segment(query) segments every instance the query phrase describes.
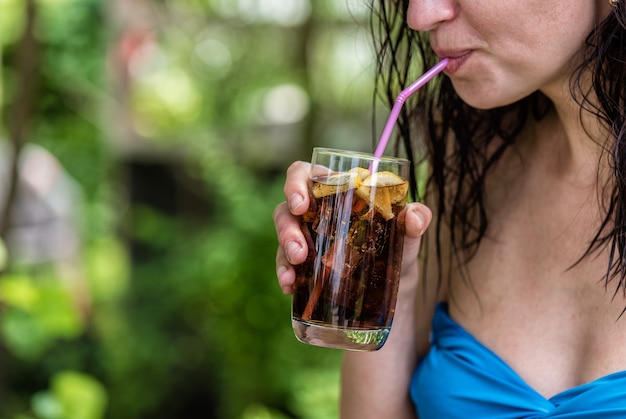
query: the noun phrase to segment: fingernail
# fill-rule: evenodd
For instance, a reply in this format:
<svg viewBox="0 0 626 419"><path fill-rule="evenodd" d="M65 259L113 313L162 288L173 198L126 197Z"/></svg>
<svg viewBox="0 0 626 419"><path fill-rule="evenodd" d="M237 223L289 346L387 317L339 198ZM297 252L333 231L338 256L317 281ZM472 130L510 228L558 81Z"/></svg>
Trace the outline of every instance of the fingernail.
<svg viewBox="0 0 626 419"><path fill-rule="evenodd" d="M294 256L300 252L302 250L302 246L298 243L294 241L289 241L291 242L287 243L286 250L286 256L290 263L292 262Z"/></svg>
<svg viewBox="0 0 626 419"><path fill-rule="evenodd" d="M304 201L301 195L296 193L292 194L289 200L289 207L291 211L293 211L300 207Z"/></svg>
<svg viewBox="0 0 626 419"><path fill-rule="evenodd" d="M286 266L282 265L278 267L276 273L277 273L277 277L279 278L289 269Z"/></svg>
<svg viewBox="0 0 626 419"><path fill-rule="evenodd" d="M411 211L416 218L419 229L421 230L424 228L424 224L425 222L423 217L421 213L415 209Z"/></svg>

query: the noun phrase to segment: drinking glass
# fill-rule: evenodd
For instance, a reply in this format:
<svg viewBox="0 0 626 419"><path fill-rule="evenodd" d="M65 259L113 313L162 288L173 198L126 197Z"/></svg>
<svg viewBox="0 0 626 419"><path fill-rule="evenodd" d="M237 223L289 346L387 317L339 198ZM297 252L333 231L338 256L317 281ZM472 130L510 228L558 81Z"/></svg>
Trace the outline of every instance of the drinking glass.
<svg viewBox="0 0 626 419"><path fill-rule="evenodd" d="M292 325L297 339L305 343L326 347L352 350L371 351L381 348L385 342L390 330L396 303L400 273L404 233L398 214L406 205L408 188L409 160L392 157L375 157L371 154L324 148L314 148L309 183L310 207L302 219L302 230L307 240L308 254L306 261L297 267L292 304Z"/></svg>

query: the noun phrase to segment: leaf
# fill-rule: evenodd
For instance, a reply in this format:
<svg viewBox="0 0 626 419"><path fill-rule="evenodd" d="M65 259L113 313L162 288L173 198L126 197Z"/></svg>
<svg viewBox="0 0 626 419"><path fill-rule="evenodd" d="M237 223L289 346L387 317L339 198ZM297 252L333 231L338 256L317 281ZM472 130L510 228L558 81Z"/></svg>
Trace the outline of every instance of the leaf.
<svg viewBox="0 0 626 419"><path fill-rule="evenodd" d="M100 419L104 417L107 401L107 394L103 385L97 380L91 376L80 372L67 370L56 374L53 378L51 384L51 391L60 403L63 408L65 418L70 419Z"/></svg>
<svg viewBox="0 0 626 419"><path fill-rule="evenodd" d="M39 292L33 283L26 276L8 276L0 279L0 301L11 307L16 307L26 311L30 311L40 298Z"/></svg>

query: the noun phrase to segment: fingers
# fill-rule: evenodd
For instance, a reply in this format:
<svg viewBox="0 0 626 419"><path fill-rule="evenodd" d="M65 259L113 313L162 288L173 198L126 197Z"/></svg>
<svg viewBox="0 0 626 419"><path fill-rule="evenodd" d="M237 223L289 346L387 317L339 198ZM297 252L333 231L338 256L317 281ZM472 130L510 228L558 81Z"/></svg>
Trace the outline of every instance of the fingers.
<svg viewBox="0 0 626 419"><path fill-rule="evenodd" d="M273 217L277 234L279 245L284 251L286 261L293 265L302 263L306 259L307 253L306 241L302 232L299 219L293 216L288 208L287 203L283 202L277 206L273 213Z"/></svg>
<svg viewBox="0 0 626 419"><path fill-rule="evenodd" d="M295 281L295 270L291 264L287 260L283 250L280 246L277 251L276 262L276 273L278 280L279 285L281 288L284 294L288 295L293 293L293 285Z"/></svg>
<svg viewBox="0 0 626 419"><path fill-rule="evenodd" d="M291 294L296 271L293 266L305 261L307 254L306 242L301 230L299 216L305 213L309 208L308 178L311 164L299 161L292 164L287 170L284 192L287 201L280 204L274 210L273 217L279 243L276 259L276 272L279 284L285 294Z"/></svg>
<svg viewBox="0 0 626 419"><path fill-rule="evenodd" d="M308 178L310 170L310 164L302 161L297 161L291 165L287 170L287 176L284 187L284 193L290 210L293 215L301 215L305 213L309 207Z"/></svg>
<svg viewBox="0 0 626 419"><path fill-rule="evenodd" d="M279 284L285 294L291 294L294 281L295 281L295 270L293 265L300 264L306 259L307 253L306 242L301 230L299 219L290 212L287 202L283 202L276 207L273 214L279 245L276 258L276 272Z"/></svg>

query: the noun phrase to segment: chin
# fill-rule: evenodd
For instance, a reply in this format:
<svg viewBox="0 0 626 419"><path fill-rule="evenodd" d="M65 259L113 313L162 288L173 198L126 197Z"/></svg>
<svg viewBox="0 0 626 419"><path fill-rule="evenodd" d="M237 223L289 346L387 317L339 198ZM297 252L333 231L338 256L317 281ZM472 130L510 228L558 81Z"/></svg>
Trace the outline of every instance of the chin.
<svg viewBox="0 0 626 419"><path fill-rule="evenodd" d="M476 83L455 83L453 80L453 85L458 96L468 105L474 108L482 110L488 110L509 105L514 103L519 100L523 99L526 95L514 94L503 94L501 89L493 86L477 86Z"/></svg>
<svg viewBox="0 0 626 419"><path fill-rule="evenodd" d="M494 97L482 96L473 96L466 97L459 95L464 102L468 105L474 108L481 110L489 110L510 105L521 99L521 97L513 99L507 99Z"/></svg>

